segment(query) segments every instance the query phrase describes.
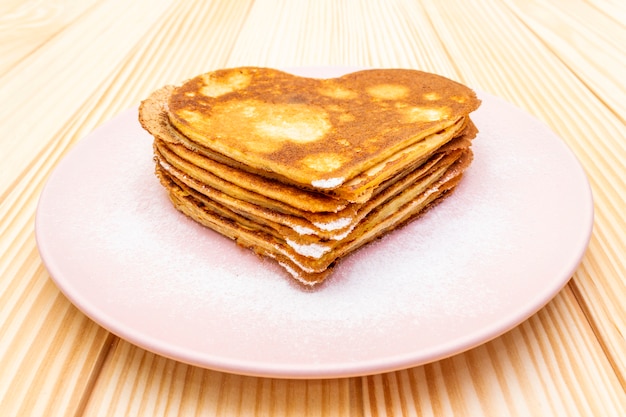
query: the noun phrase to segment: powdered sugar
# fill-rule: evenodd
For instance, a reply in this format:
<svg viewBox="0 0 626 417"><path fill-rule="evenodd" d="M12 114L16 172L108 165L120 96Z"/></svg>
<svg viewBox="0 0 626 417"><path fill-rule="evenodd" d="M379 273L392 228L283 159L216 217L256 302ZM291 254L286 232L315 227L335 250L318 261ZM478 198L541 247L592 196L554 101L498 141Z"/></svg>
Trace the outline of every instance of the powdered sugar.
<svg viewBox="0 0 626 417"><path fill-rule="evenodd" d="M308 244L299 244L299 243L287 238L286 242L290 247L294 249L296 253L306 257L317 259L321 258L324 254L328 253L332 248L331 246L316 243Z"/></svg>
<svg viewBox="0 0 626 417"><path fill-rule="evenodd" d="M291 227L294 231L300 235L311 235L315 234L315 230L311 228L306 227L290 223L288 223L289 227Z"/></svg>
<svg viewBox="0 0 626 417"><path fill-rule="evenodd" d="M348 226L352 223L354 219L350 217L344 217L328 222L314 222L315 226L322 230L329 231L339 230L344 228Z"/></svg>
<svg viewBox="0 0 626 417"><path fill-rule="evenodd" d="M323 179L312 181L311 185L316 188L321 189L332 189L337 187L342 184L346 180L343 178L331 178L329 179Z"/></svg>

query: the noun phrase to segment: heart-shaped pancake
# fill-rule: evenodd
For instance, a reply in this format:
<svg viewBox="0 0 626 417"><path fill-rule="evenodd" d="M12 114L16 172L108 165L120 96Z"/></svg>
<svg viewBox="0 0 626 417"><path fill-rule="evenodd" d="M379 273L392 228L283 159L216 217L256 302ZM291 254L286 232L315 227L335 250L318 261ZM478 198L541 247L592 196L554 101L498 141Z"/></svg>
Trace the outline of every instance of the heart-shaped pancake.
<svg viewBox="0 0 626 417"><path fill-rule="evenodd" d="M471 142L477 132L468 115L481 104L471 89L440 76L413 70L390 69L361 71L332 79L305 78L268 68L243 67L216 71L198 76L177 87L167 86L156 91L141 103L139 118L143 127L153 135L156 173L176 208L198 222L263 255L274 259L302 284L313 285L323 281L338 261L363 245L415 218L451 193L472 161Z"/></svg>
<svg viewBox="0 0 626 417"><path fill-rule="evenodd" d="M201 147L222 155L261 175L272 175L284 182L319 190L334 190L336 196L357 201L369 184L345 185L398 152L436 133L461 123L466 116L477 108L480 102L473 91L466 86L434 74L402 69L365 70L330 79L305 78L269 68L246 67L220 70L198 76L173 89L168 100L168 116L172 125L188 139ZM428 147L420 152L426 153L433 149Z"/></svg>

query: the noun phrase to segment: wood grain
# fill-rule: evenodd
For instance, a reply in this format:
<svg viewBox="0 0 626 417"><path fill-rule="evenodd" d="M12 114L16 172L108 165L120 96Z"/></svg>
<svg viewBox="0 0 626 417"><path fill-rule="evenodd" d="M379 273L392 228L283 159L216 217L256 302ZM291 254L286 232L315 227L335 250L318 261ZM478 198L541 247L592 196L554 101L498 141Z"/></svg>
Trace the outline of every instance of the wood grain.
<svg viewBox="0 0 626 417"><path fill-rule="evenodd" d="M626 65L626 57L622 54L623 47L622 42L626 36L626 13L612 14L603 13L587 2L577 1L573 2L561 0L551 2L547 4L536 1L527 1L513 0L510 7L520 19L544 44L594 94L624 123L626 122L626 103L617 97L626 95L626 87L622 81ZM621 36L611 35L621 33Z"/></svg>
<svg viewBox="0 0 626 417"><path fill-rule="evenodd" d="M0 415L172 416L177 415L273 416L280 415L345 416L539 415L626 416L626 313L622 305L626 295L626 178L626 91L623 80L626 69L626 7L623 2L607 0L476 0L399 0L363 2L261 0L196 2L192 1L8 1L0 5L0 244ZM324 65L410 67L439 73L509 100L545 122L570 146L588 174L595 201L595 224L589 248L571 282L548 305L515 329L468 352L412 369L355 378L320 380L280 380L233 375L194 367L150 353L108 333L83 315L59 292L43 266L35 243L34 224L38 195L55 166L82 137L115 114L136 104L154 89L215 68L239 65L291 66Z"/></svg>
<svg viewBox="0 0 626 417"><path fill-rule="evenodd" d="M11 1L3 1L0 5L0 37L3 41L0 45L0 77L36 51L42 48L59 34L79 19L96 5L94 1L86 1L69 3L64 1L33 2Z"/></svg>

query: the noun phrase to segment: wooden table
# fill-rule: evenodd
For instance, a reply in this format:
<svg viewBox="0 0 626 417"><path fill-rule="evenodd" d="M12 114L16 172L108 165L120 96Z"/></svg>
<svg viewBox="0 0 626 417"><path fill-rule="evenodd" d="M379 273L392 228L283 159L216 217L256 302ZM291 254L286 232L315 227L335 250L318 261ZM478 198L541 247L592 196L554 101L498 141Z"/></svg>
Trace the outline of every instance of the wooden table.
<svg viewBox="0 0 626 417"><path fill-rule="evenodd" d="M318 1L257 0L190 2L137 0L29 1L8 0L0 3L0 416L145 415L493 415L626 416L626 313L623 306L626 299L626 168L626 3L616 0L462 0ZM194 367L150 353L107 332L76 309L56 287L40 260L33 227L38 198L48 176L67 152L86 134L121 111L134 106L156 88L216 68L242 65L272 66L335 65L415 68L438 73L507 99L548 124L574 151L589 176L595 202L595 224L588 251L568 285L544 308L513 330L477 348L427 365L379 375L327 380L285 380L233 375Z"/></svg>

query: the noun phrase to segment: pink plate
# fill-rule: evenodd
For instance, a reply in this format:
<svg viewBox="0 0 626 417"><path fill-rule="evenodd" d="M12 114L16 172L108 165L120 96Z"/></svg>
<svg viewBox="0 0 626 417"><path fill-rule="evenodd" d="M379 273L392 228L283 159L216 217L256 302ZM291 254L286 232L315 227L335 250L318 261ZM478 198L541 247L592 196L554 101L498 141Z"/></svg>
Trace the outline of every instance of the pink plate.
<svg viewBox="0 0 626 417"><path fill-rule="evenodd" d="M485 93L478 94L484 102L473 118L480 131L474 143L475 160L454 195L418 220L355 253L340 263L326 285L313 292L302 291L271 261L262 259L176 212L153 173L151 138L137 123L137 109L125 111L81 140L53 172L41 195L36 218L36 235L41 257L57 286L78 308L109 331L147 350L195 365L228 372L258 376L300 378L342 377L377 373L415 366L456 354L490 340L522 322L552 299L571 277L586 250L593 223L592 197L586 175L570 149L545 125L507 102ZM297 73L327 77L342 74L346 68L308 68Z"/></svg>

